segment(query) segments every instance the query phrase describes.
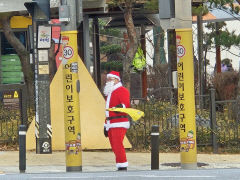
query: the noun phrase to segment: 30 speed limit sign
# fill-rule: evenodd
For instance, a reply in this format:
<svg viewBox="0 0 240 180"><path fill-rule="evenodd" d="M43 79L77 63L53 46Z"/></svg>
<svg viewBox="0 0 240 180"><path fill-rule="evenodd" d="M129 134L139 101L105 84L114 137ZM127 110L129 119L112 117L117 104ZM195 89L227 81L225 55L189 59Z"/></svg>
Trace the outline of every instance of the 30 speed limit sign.
<svg viewBox="0 0 240 180"><path fill-rule="evenodd" d="M177 47L177 55L180 59L181 58L185 55L186 51L184 47L185 46L179 45Z"/></svg>
<svg viewBox="0 0 240 180"><path fill-rule="evenodd" d="M65 46L63 50L63 55L65 59L69 59L73 57L74 52L72 47L68 46Z"/></svg>

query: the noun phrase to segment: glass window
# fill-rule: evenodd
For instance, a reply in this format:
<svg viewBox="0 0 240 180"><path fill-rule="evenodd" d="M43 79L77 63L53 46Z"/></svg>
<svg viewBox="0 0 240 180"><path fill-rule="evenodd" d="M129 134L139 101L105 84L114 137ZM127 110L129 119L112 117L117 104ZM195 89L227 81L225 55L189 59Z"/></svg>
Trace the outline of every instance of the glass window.
<svg viewBox="0 0 240 180"><path fill-rule="evenodd" d="M3 32L1 32L1 53L2 55L11 54L16 54L16 52L14 48L9 44ZM20 40L22 44L26 47L26 32L14 32L15 36Z"/></svg>

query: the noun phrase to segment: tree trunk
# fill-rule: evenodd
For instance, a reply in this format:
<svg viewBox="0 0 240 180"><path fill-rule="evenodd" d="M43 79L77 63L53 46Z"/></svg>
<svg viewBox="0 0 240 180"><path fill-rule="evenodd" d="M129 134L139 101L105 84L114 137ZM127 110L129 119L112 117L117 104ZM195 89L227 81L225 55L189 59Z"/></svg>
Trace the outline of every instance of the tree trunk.
<svg viewBox="0 0 240 180"><path fill-rule="evenodd" d="M27 86L28 90L29 98L28 100L34 100L34 92L33 73L29 60L29 53L22 43L21 43L15 35L10 26L10 22L11 16L1 16L0 21L0 22L2 25L4 34L7 40L16 51L20 59L23 73L24 75L25 82Z"/></svg>
<svg viewBox="0 0 240 180"><path fill-rule="evenodd" d="M138 44L138 42L133 20L132 15L132 3L134 3L130 0L125 0L125 3L126 7L124 11L124 17L128 35L129 41L129 49L126 54L126 59L127 60L123 61L123 82L125 86L129 89L130 89L130 71L131 71L130 67L132 64L133 59L137 50Z"/></svg>
<svg viewBox="0 0 240 180"><path fill-rule="evenodd" d="M215 45L216 51L216 69L217 71L215 72L220 73L221 73L221 49L219 43L218 45L216 41L216 47ZM219 27L219 23L217 22L215 23L216 27L216 36L220 37L219 36L220 34Z"/></svg>

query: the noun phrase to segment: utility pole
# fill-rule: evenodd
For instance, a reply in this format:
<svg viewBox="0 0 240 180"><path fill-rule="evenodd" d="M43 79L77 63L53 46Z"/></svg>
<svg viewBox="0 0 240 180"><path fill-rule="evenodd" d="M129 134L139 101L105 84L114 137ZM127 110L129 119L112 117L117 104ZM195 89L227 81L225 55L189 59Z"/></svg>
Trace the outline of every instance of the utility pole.
<svg viewBox="0 0 240 180"><path fill-rule="evenodd" d="M177 62L178 80L178 104L179 120L180 142L180 146L181 168L186 169L197 169L197 152L196 133L195 106L194 83L193 54L192 26L192 17L191 6L192 0L172 0L168 1L164 0L159 0L159 10L160 24L163 29L176 29Z"/></svg>
<svg viewBox="0 0 240 180"><path fill-rule="evenodd" d="M82 0L62 0L61 5L59 9L59 19L62 24L62 30L61 30L63 54L62 62L63 72L64 103L64 121L65 137L66 172L82 171L82 150L81 139L80 116L80 105L79 101L80 83L78 77L78 59L77 32L77 21L79 25L83 18L79 15L81 10L82 4Z"/></svg>

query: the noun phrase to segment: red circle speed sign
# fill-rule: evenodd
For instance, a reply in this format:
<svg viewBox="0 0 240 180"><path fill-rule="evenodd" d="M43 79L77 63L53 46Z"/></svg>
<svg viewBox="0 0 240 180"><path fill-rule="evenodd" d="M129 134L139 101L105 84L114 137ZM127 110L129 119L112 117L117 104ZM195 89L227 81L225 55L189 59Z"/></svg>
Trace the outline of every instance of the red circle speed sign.
<svg viewBox="0 0 240 180"><path fill-rule="evenodd" d="M177 47L177 55L180 59L181 58L185 55L186 51L184 47L185 46L179 45Z"/></svg>
<svg viewBox="0 0 240 180"><path fill-rule="evenodd" d="M73 48L69 46L65 46L63 50L63 55L65 59L69 59L73 57L74 53Z"/></svg>

